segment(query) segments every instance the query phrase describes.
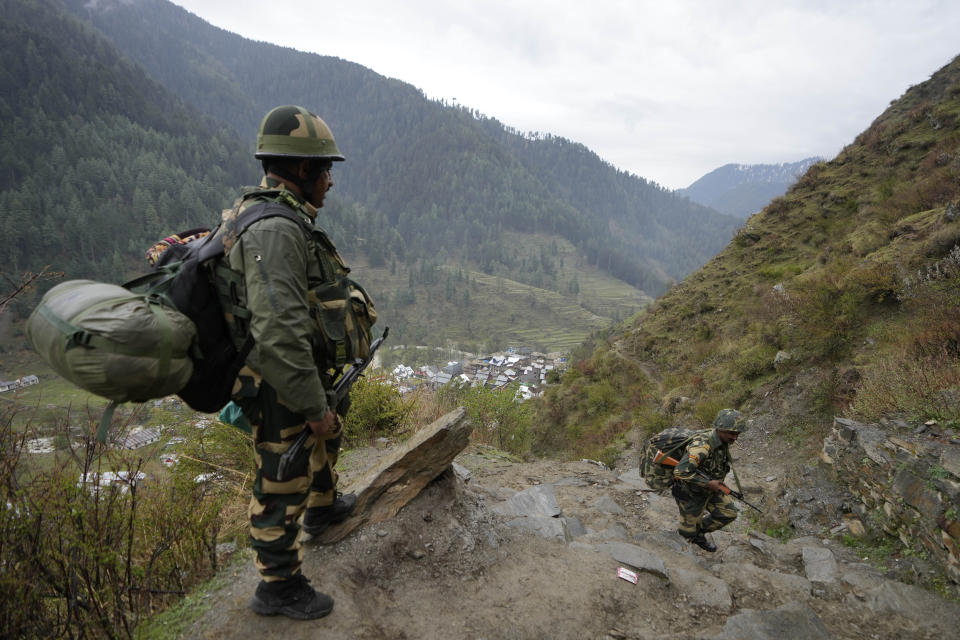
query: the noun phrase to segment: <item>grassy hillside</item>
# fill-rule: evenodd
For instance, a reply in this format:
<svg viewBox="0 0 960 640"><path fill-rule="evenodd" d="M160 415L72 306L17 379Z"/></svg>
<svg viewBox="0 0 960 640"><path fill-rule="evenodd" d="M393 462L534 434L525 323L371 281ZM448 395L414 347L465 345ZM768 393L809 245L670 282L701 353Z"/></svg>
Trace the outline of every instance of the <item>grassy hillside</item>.
<svg viewBox="0 0 960 640"><path fill-rule="evenodd" d="M647 312L622 327L575 365L567 379L546 398L540 410L543 445L587 453L579 434L586 429L594 433L590 446L605 446L638 421L652 429L685 413L689 421L707 423L721 406L758 406L767 394L781 400L782 421L798 431L817 431L836 413L873 420L893 413L916 419L933 418L955 429L960 423L957 391L960 380L960 215L960 57L921 84L911 88L833 160L813 165L788 193L751 218L726 249L656 301ZM648 371L655 367L663 386L654 386L641 369L633 380L623 380L617 363L641 363Z"/></svg>
<svg viewBox="0 0 960 640"><path fill-rule="evenodd" d="M355 276L373 295L379 314L378 327L391 326L393 344L455 345L464 350L475 352L499 349L512 345L528 346L545 351L568 351L578 346L593 332L610 327L613 322L630 317L650 302L650 298L637 289L588 264L584 256L563 238L541 234L508 233L508 243L519 248L518 261L534 261L548 255L556 271L550 280L560 283L561 292L517 281L506 270L488 274L456 256L446 256L435 264L389 265L373 268L367 260L352 264Z"/></svg>

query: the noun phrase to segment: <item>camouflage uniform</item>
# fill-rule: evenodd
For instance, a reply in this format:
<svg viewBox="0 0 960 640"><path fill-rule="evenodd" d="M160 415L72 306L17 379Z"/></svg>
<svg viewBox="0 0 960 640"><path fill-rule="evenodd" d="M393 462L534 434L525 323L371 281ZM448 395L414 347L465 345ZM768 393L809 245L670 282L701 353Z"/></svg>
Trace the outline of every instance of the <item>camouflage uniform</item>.
<svg viewBox="0 0 960 640"><path fill-rule="evenodd" d="M279 182L265 176L259 190L249 191L233 209L225 211L219 233L224 236L225 264L234 275L239 307L249 310L248 327L255 342L234 388L234 399L252 425L257 469L249 511L252 546L257 554L256 564L264 581L288 580L298 574L302 558L298 520L305 508L332 505L338 477L334 468L341 443L342 423L317 447L317 438L311 434L282 482L276 481L279 458L305 428L307 420L320 420L328 410L327 390L331 389L336 365L317 318L321 314L312 291L347 275L349 270L324 232L313 227L318 210ZM303 225L281 216L269 217L253 223L237 239L232 222L249 206L264 202L280 203L296 213ZM240 318L227 315L228 323L238 337L247 330Z"/></svg>
<svg viewBox="0 0 960 640"><path fill-rule="evenodd" d="M691 441L685 454L674 469L672 493L677 503L682 520L679 529L680 534L687 538L691 538L720 529L735 520L738 514L732 498L725 494L709 490L705 479L697 474L697 470L706 474L710 479L723 480L731 468L728 446L719 439L716 428L697 432Z"/></svg>

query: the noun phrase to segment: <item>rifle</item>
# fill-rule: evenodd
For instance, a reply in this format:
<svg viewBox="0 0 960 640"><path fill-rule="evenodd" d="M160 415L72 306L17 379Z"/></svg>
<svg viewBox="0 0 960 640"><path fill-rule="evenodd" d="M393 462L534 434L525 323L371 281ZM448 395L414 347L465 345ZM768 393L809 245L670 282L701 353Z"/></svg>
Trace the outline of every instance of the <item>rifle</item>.
<svg viewBox="0 0 960 640"><path fill-rule="evenodd" d="M372 361L375 353L388 336L389 327L385 327L382 335L371 343L367 359L356 359L348 370L340 376L331 392L328 392L329 405L332 411L338 406L343 399L347 397L352 386L359 379L363 372ZM311 432L310 428L305 425L305 429L280 457L277 473L277 482L283 481L289 466L293 459L304 445Z"/></svg>
<svg viewBox="0 0 960 640"><path fill-rule="evenodd" d="M720 481L720 490L725 494L729 495L738 500L762 514L764 513L761 509L747 501L742 492L733 490ZM679 463L677 459L665 455L662 451L658 450L654 457L653 462L672 467L676 467ZM698 469L696 473L700 478L708 482L712 480L707 474Z"/></svg>

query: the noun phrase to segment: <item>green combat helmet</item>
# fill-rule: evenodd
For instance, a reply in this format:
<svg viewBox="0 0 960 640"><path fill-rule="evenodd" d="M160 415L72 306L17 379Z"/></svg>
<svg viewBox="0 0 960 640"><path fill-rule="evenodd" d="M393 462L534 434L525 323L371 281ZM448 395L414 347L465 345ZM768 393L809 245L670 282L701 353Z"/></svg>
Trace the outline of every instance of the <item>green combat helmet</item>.
<svg viewBox="0 0 960 640"><path fill-rule="evenodd" d="M257 137L257 148L255 156L258 159L273 158L313 158L340 161L345 159L338 148L328 125L318 116L299 106L289 105L273 108L263 119Z"/></svg>
<svg viewBox="0 0 960 640"><path fill-rule="evenodd" d="M747 422L743 416L739 411L732 409L723 409L718 413L716 418L713 423L714 428L721 430L741 433L747 430Z"/></svg>

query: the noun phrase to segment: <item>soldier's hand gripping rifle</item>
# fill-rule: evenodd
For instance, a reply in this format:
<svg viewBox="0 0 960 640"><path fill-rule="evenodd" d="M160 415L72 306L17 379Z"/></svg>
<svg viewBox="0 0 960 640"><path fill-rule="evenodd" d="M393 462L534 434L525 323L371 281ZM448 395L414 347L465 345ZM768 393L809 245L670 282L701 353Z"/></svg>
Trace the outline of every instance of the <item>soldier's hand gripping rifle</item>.
<svg viewBox="0 0 960 640"><path fill-rule="evenodd" d="M368 357L364 360L357 359L347 371L340 376L329 395L329 405L332 411L338 406L342 400L348 396L352 386L361 376L363 372L372 361L375 353L388 336L389 327L385 327L382 335L371 343ZM286 476L287 471L293 459L304 445L312 430L307 426L304 430L285 452L280 457L277 474L277 481L282 482Z"/></svg>
<svg viewBox="0 0 960 640"><path fill-rule="evenodd" d="M761 509L747 501L742 492L732 490L722 482L719 482L719 486L722 493L729 495L738 500L762 514L764 513ZM662 451L658 450L652 462L672 467L678 466L679 461L674 458L665 455ZM698 469L696 473L700 478L708 482L712 480L708 475Z"/></svg>

